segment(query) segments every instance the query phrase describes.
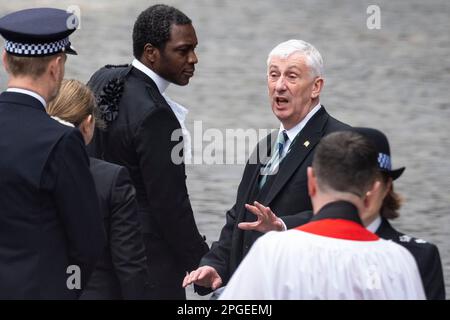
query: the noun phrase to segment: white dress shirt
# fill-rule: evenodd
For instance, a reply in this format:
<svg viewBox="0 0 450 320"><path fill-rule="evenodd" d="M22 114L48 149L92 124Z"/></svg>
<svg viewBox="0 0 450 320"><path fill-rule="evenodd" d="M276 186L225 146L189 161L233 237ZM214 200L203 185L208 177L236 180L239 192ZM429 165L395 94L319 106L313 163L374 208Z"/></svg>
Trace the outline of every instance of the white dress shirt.
<svg viewBox="0 0 450 320"><path fill-rule="evenodd" d="M306 116L305 118L292 128L288 130L285 130L283 124L280 124L280 127L279 132L285 131L289 139L285 142L284 147L282 153L282 157L284 157L289 150L292 142L295 138L301 131L306 125L311 118L321 109L320 101ZM287 227L283 220L279 218L279 220L282 224L283 231L287 231Z"/></svg>
<svg viewBox="0 0 450 320"><path fill-rule="evenodd" d="M380 226L382 222L382 220L381 216L379 216L367 226L366 229L373 233L377 233L376 232Z"/></svg>
<svg viewBox="0 0 450 320"><path fill-rule="evenodd" d="M190 163L192 157L191 146L191 136L185 124L186 117L189 111L184 107L178 103L169 98L165 93L165 91L170 84L170 82L166 80L154 72L138 60L134 59L132 62L132 66L141 71L153 80L158 88L159 91L171 108L180 124L182 129L184 144L184 158L186 163Z"/></svg>
<svg viewBox="0 0 450 320"><path fill-rule="evenodd" d="M282 154L282 156L285 156L286 154L290 149L289 149L292 142L295 138L301 131L306 125L311 118L319 111L321 107L320 102L305 116L305 118L292 128L288 130L284 129L284 128L283 124L280 124L280 128L279 131L285 131L289 139L285 142Z"/></svg>

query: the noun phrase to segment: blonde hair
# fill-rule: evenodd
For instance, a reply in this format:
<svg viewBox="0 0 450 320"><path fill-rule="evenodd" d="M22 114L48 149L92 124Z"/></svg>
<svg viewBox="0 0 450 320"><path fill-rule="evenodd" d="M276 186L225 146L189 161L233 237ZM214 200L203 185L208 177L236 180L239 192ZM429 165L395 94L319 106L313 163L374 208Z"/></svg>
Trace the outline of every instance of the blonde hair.
<svg viewBox="0 0 450 320"><path fill-rule="evenodd" d="M91 90L84 84L76 80L70 79L72 80L63 80L57 97L51 101L47 108L47 113L52 116L56 116L62 120L69 122L78 127L89 115L92 115L96 121L97 127L103 127L103 121L98 116L95 97Z"/></svg>

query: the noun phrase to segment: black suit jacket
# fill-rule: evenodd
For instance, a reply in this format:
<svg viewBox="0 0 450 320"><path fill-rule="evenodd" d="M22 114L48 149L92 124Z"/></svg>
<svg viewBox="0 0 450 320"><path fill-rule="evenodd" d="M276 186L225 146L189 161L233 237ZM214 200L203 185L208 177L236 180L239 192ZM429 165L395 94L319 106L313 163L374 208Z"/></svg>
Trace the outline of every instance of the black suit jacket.
<svg viewBox="0 0 450 320"><path fill-rule="evenodd" d="M180 125L172 110L158 90L156 84L144 73L130 66L106 67L96 72L88 83L100 101L108 93L108 84L114 83L115 78L124 85L118 106L117 118L109 123L106 130L97 130L90 148L92 156L127 167L137 192L137 199L147 253L150 275L151 297L157 299L185 299L185 291L181 286L185 273L196 268L201 257L209 250L205 240L198 232L186 187L186 179L184 163L175 163L172 159L172 150L179 150L183 142L182 138L173 140L172 133L176 130L182 131Z"/></svg>
<svg viewBox="0 0 450 320"><path fill-rule="evenodd" d="M138 215L138 209L135 197L135 191L126 168L91 157L90 162L90 168L93 176L100 202L100 206L107 237L107 244L104 248L102 257L97 264L86 288L83 292L81 298L86 299L146 299L148 294L149 276L144 245Z"/></svg>
<svg viewBox="0 0 450 320"><path fill-rule="evenodd" d="M401 245L410 251L416 260L423 284L427 299L430 300L445 300L445 288L441 261L438 249L434 244L426 242L422 240L407 236L393 228L391 224L384 218L382 218L382 222L376 233L380 237L387 240L391 240Z"/></svg>
<svg viewBox="0 0 450 320"><path fill-rule="evenodd" d="M244 170L243 177L239 186L235 205L226 214L226 223L221 232L219 240L213 243L211 249L202 259L200 265L208 265L213 267L217 270L225 285L254 242L262 234L254 231L244 231L236 227L238 223L246 221L256 221L255 216L247 211L244 205L256 200L272 209L285 223L288 229L308 222L311 217L310 213L302 213L312 208L307 189L307 181L306 168L311 165L315 147L322 137L332 132L349 128L350 127L333 118L326 112L323 106L309 121L293 142L289 152L280 164L279 170L277 174L269 177L261 191L258 185L260 177L261 162L265 163L260 155L260 149L270 147L276 135L269 135L259 143L250 160L258 159L248 162ZM201 294L209 293L203 288L196 286L196 291Z"/></svg>
<svg viewBox="0 0 450 320"><path fill-rule="evenodd" d="M0 95L0 299L73 299L78 297L79 292L68 289L67 283L68 277L77 273L66 273L69 265L77 265L81 270L81 286L84 287L102 250L105 240L95 187L89 168L89 160L86 153L82 136L78 130L61 124L49 117L41 103L33 97L21 93L5 92ZM78 282L70 280L69 285Z"/></svg>

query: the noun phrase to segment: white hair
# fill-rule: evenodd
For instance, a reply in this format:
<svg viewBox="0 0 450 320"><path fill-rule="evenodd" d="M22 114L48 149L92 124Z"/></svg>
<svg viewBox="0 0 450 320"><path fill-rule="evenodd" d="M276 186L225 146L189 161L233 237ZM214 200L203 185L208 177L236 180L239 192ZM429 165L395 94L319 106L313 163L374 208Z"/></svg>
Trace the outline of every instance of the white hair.
<svg viewBox="0 0 450 320"><path fill-rule="evenodd" d="M323 76L323 60L321 55L317 49L309 43L302 40L292 39L279 44L269 53L267 61L267 66L269 66L272 57L277 56L277 57L286 58L295 53L299 53L303 55L306 59L306 63L310 69L313 76Z"/></svg>

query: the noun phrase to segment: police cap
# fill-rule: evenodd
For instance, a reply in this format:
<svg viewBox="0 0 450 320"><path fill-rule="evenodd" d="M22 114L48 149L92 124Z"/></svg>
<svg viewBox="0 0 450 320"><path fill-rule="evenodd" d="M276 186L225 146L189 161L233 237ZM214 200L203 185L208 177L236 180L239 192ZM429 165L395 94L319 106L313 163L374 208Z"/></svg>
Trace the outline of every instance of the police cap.
<svg viewBox="0 0 450 320"><path fill-rule="evenodd" d="M8 14L0 19L0 34L6 39L5 48L6 52L18 56L36 57L53 55L62 52L69 54L78 54L71 46L69 39L69 35L74 32L78 24L78 20L76 16L61 9L47 8L35 8L18 11Z"/></svg>

